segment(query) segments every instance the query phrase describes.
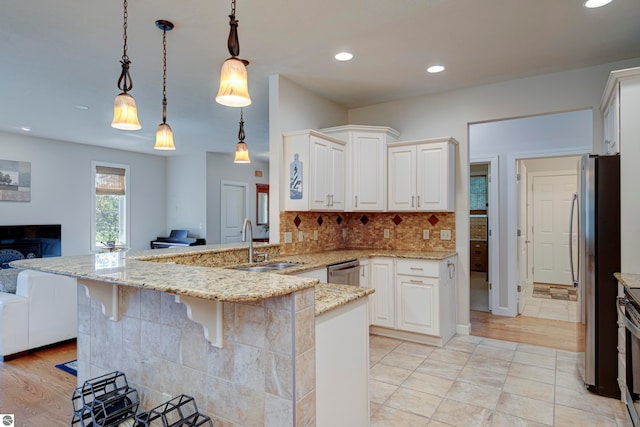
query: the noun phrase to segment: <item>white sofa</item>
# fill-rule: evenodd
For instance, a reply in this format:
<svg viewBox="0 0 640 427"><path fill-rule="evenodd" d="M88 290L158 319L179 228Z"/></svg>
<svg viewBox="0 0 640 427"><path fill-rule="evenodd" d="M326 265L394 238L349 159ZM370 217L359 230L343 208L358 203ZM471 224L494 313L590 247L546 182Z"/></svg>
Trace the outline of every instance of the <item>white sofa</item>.
<svg viewBox="0 0 640 427"><path fill-rule="evenodd" d="M77 284L74 278L31 270L23 270L18 275L16 294L0 292L0 360L19 355L27 351L77 337Z"/></svg>

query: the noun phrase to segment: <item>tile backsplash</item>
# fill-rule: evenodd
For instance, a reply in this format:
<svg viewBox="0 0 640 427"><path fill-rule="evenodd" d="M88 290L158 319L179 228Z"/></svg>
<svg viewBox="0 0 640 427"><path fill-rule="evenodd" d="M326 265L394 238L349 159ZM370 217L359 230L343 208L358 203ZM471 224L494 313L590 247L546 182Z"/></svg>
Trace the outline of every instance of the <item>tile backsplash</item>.
<svg viewBox="0 0 640 427"><path fill-rule="evenodd" d="M424 213L405 212L364 213L360 212L280 212L280 255L317 252L339 249L375 248L399 250L432 251L455 250L455 213L451 212ZM441 230L451 230L451 240L441 240ZM286 243L285 233L291 233L291 243ZM423 239L423 230L429 230L429 239ZM302 242L298 239L302 231ZM388 229L388 238L384 233ZM317 240L314 238L317 230Z"/></svg>
<svg viewBox="0 0 640 427"><path fill-rule="evenodd" d="M471 240L487 240L487 217L470 217L470 236Z"/></svg>

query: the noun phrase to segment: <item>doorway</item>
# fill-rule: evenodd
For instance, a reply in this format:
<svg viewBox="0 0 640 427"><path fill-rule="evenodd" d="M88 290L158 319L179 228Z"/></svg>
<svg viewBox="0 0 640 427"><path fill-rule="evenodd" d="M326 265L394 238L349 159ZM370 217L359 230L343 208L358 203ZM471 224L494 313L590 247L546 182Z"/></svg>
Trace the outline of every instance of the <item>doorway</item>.
<svg viewBox="0 0 640 427"><path fill-rule="evenodd" d="M221 213L221 243L232 243L242 241L242 227L244 219L249 216L248 205L249 205L248 196L248 183L228 181L221 181L221 201L220 205Z"/></svg>
<svg viewBox="0 0 640 427"><path fill-rule="evenodd" d="M517 160L521 184L519 193L518 214L519 221L518 254L517 258L521 291L518 312L524 316L575 322L579 322L581 310L579 297L571 282L570 271L569 248L570 239L577 245L577 234L569 235L569 227L572 198L577 189L577 156Z"/></svg>
<svg viewBox="0 0 640 427"><path fill-rule="evenodd" d="M470 168L470 181L469 185L470 193L470 310L490 312L491 307L488 263L489 259L488 246L488 223L489 163L471 163Z"/></svg>

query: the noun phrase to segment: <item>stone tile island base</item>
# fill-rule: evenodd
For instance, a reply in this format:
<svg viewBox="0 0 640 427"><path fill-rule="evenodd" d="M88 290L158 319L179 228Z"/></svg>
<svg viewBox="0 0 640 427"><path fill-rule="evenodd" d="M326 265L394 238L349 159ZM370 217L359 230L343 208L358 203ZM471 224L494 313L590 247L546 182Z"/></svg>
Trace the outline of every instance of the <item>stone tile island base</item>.
<svg viewBox="0 0 640 427"><path fill-rule="evenodd" d="M125 373L129 384L138 390L142 410L150 409L182 393L194 397L200 411L210 416L216 426L314 426L316 421L315 333L314 287L286 295L251 303L223 302L223 348L214 347L205 338L202 326L188 319L186 305L176 302L172 294L126 286L118 286L119 320L114 321L104 314L100 303L87 297L85 285L78 284L78 385L89 379L117 370Z"/></svg>

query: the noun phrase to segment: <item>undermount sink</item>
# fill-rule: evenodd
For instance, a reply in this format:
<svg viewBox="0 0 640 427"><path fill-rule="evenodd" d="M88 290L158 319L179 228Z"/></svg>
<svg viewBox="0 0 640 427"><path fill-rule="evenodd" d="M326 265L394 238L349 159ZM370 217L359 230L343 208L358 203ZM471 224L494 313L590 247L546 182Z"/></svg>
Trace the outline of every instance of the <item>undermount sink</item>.
<svg viewBox="0 0 640 427"><path fill-rule="evenodd" d="M253 272L265 272L277 270L281 270L287 268L300 265L296 263L272 263L274 264L261 265L257 266L241 267L233 268L236 270L246 271Z"/></svg>

